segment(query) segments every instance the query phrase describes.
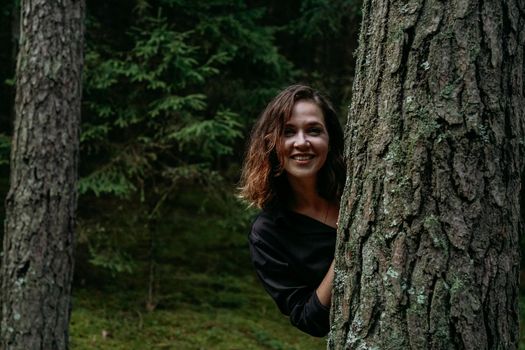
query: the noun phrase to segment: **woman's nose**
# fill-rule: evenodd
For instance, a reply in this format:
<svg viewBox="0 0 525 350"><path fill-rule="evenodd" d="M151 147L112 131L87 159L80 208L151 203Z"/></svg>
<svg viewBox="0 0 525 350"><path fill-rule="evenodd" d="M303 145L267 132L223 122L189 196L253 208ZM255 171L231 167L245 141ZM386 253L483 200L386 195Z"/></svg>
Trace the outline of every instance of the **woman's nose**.
<svg viewBox="0 0 525 350"><path fill-rule="evenodd" d="M296 135L295 141L294 144L295 147L305 147L309 145L309 142L306 135L304 133L300 132L299 131Z"/></svg>

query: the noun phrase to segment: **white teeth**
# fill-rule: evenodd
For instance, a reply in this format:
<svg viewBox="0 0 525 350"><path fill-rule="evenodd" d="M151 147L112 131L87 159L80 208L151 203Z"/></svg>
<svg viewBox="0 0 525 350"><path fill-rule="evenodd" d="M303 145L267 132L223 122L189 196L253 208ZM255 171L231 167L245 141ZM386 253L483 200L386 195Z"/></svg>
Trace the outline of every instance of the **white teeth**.
<svg viewBox="0 0 525 350"><path fill-rule="evenodd" d="M313 156L309 155L305 155L307 156L294 156L293 159L301 161L309 160L313 158Z"/></svg>

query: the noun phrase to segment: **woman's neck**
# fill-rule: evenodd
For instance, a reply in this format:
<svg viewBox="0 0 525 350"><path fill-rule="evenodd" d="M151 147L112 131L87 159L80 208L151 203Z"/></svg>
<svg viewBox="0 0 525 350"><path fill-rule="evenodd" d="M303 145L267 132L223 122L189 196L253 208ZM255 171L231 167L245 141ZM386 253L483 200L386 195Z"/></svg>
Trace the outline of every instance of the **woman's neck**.
<svg viewBox="0 0 525 350"><path fill-rule="evenodd" d="M287 178L293 195L288 207L292 210L315 219L325 224L335 228L337 224L339 207L338 203L332 202L320 196L318 193L315 178L313 181L310 179Z"/></svg>
<svg viewBox="0 0 525 350"><path fill-rule="evenodd" d="M303 179L291 178L287 178L290 185L293 196L292 202L290 204L293 209L301 211L307 209L316 211L323 210L327 205L327 201L319 195L317 190L316 179L307 178Z"/></svg>

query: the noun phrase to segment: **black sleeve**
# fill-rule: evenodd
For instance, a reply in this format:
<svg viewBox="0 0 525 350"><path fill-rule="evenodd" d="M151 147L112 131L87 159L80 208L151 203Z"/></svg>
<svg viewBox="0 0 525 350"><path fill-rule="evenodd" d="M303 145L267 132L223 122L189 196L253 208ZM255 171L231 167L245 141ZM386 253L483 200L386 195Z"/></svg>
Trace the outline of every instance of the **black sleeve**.
<svg viewBox="0 0 525 350"><path fill-rule="evenodd" d="M274 300L282 313L290 316L290 322L299 329L313 336L322 337L328 333L329 329L329 308L321 304L318 298L314 288L307 286L296 277L286 260L272 244L262 239L256 232L252 232L249 241L251 257L255 270L265 289Z"/></svg>

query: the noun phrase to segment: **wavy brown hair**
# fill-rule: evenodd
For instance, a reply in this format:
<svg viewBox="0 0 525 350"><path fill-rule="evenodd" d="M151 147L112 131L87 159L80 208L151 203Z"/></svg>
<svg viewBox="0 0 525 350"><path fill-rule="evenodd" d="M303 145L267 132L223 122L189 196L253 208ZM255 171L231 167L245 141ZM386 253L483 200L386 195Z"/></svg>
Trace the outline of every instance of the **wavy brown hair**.
<svg viewBox="0 0 525 350"><path fill-rule="evenodd" d="M345 165L343 159L343 151L344 143L342 130L335 111L328 100L319 92L308 86L302 85L292 85L282 91L269 103L256 122L252 130L242 169L239 196L247 201L252 205L262 208L283 204L290 192L290 188L286 176L283 172L283 156L280 151L280 142L285 124L291 117L294 105L299 101L311 101L318 105L322 111L329 138L329 150L326 161L318 174L318 193L324 198L331 201L339 201L345 181Z"/></svg>

